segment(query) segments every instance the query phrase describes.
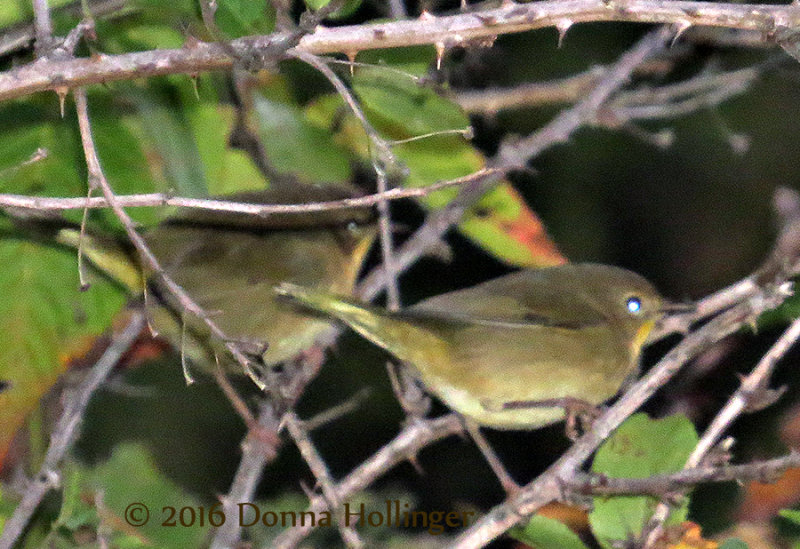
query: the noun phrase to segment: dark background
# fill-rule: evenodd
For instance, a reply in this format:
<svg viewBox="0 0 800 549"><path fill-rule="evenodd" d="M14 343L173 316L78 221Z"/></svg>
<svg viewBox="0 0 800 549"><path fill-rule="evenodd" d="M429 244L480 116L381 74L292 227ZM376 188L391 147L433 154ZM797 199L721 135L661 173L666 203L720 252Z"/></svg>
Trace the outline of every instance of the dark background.
<svg viewBox="0 0 800 549"><path fill-rule="evenodd" d="M627 267L647 277L672 300L697 299L749 274L768 253L776 228L770 200L776 186L797 186L800 103L797 63L778 49L754 51L697 47L666 80L690 76L709 66L734 68L772 57L778 60L748 92L720 106L679 119L645 123L645 129L673 128L677 140L664 150L626 132L584 127L569 142L552 148L531 163L534 172L511 177L544 222L552 238L570 260L602 262ZM146 387L150 394L137 397L106 390L93 401L78 451L88 461L103 459L121 439L147 440L161 468L190 490L209 501L227 491L237 464L244 428L211 380L186 388L177 361L165 359L122 374L129 385ZM368 386L372 395L356 412L317 431L313 436L335 477L342 477L395 435L403 418L390 390L384 366L388 356L349 332L335 345L321 374L310 386L299 407L300 417L309 417ZM500 39L494 49L478 53L455 53L446 62L446 71L461 86L511 85L515 82L552 79L580 72L594 64L614 62L645 30L641 25L576 25L557 50L555 30L548 29ZM502 501L503 492L471 442L453 437L424 450L418 459L424 474L404 463L377 484L414 495L422 509L487 508ZM743 331L719 345L720 358L696 378L681 376L648 404L647 411L657 416L683 406L701 429L737 385L736 372L747 372L780 333L781 323L771 323L755 334ZM404 305L451 289L468 286L511 270L453 232L447 239L454 252L451 263L425 258L400 278ZM741 418L734 430L737 460L775 455L782 447L777 427L797 397L797 353L790 353L779 366L776 384L789 383L789 392L775 408ZM517 480L526 483L568 447L561 425L532 432L488 432L488 436ZM492 119L475 119L476 140L490 156L505 135L531 133L559 111L553 107L505 112ZM258 496L269 499L287 490L299 492L299 479L314 484L293 445L286 444L278 460L267 468ZM734 486L703 489L696 500L694 518L715 529L726 525L725 509L735 505ZM394 221L410 230L422 221L422 212L410 202L393 205ZM674 343L675 337L647 351L645 361L649 366ZM737 153L729 142L732 134L747 136L749 149ZM247 382L238 387L254 396Z"/></svg>

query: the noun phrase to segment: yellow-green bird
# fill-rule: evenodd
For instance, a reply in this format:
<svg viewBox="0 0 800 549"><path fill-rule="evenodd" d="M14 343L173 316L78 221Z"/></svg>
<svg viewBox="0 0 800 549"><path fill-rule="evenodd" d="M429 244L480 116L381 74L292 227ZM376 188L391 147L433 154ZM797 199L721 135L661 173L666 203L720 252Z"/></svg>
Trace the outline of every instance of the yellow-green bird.
<svg viewBox="0 0 800 549"><path fill-rule="evenodd" d="M374 216L370 209L362 207L301 214L275 214L263 217L212 210L182 210L144 234L145 240L167 274L185 290L231 340L242 343L249 354L259 355L265 365L272 365L294 357L309 347L330 324L327 320L311 317L290 303L275 301L274 285L286 281L315 289L345 294L351 293L362 261L375 234ZM174 300L153 276L148 276L146 306L154 329L199 365L213 366L216 353L221 358L228 356L221 343L210 337L207 327L201 320L181 313ZM141 295L145 287L145 276L134 250L117 239L87 234L82 244L83 253L97 267L124 285L135 295ZM335 200L354 196L351 191L340 187L297 185L276 190L242 193L220 197L224 200L260 204L288 204ZM58 231L57 241L77 248L80 232L69 228ZM236 371L236 366L231 358L225 364L226 370Z"/></svg>
<svg viewBox="0 0 800 549"><path fill-rule="evenodd" d="M548 401L572 399L598 405L616 394L627 377L637 372L642 347L655 322L664 314L665 302L653 286L641 276L621 268L596 264L569 264L536 270L522 270L475 286L430 298L396 314L320 290L284 283L276 289L312 309L346 323L357 332L412 367L426 387L452 409L484 426L500 429L534 429L564 418L564 408L554 404L547 408L536 404Z"/></svg>

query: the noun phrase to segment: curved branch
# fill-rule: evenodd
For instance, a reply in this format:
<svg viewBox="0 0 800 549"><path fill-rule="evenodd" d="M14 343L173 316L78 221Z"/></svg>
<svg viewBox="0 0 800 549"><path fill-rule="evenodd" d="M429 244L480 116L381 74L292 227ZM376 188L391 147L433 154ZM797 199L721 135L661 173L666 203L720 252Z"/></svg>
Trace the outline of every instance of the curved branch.
<svg viewBox="0 0 800 549"><path fill-rule="evenodd" d="M295 45L296 35L290 32L277 32L270 35L240 38L225 44L196 42L184 48L65 60L40 60L0 74L0 102L40 91L66 89L93 84L170 74L191 74L232 68L236 60L231 55L231 51L241 54L242 58L258 59L265 65L284 58L289 49L315 54L354 53L366 50L425 45L447 48L492 40L501 35L549 27L564 29L575 23L613 21L675 24L681 31L696 25L760 32L764 42L784 40L800 25L800 5L765 5L688 1L638 0L545 0L526 4L505 3L500 8L439 17L427 16L418 19L331 28L319 27L312 33L305 36Z"/></svg>

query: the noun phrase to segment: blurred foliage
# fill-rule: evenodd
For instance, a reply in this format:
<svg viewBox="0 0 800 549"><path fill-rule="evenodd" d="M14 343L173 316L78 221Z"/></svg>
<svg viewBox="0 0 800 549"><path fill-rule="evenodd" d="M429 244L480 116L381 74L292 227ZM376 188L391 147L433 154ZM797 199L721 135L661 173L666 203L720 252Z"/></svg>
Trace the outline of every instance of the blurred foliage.
<svg viewBox="0 0 800 549"><path fill-rule="evenodd" d="M534 172L516 175L483 198L448 239L454 255L450 263L426 257L400 280L406 303L507 272L510 265L544 265L562 260L544 233L544 225L567 258L621 265L643 273L672 298L699 297L747 275L767 253L774 232L770 202L773 189L800 181L795 151L800 149L800 92L796 62L785 56L746 94L720 106L674 120L642 123L643 130L673 129L677 138L671 148L658 149L635 133L588 128L532 161ZM370 192L372 152L363 130L325 79L293 60L259 74L243 99L227 75L171 76L91 87L89 101L95 137L106 174L117 193L169 192L185 197L264 188L274 172L317 184L353 180ZM185 388L176 357L168 357L122 373L92 403L74 461L65 469L63 488L46 501L25 541L25 546L83 547L95 541L87 532L103 531L120 547L137 547L147 540L163 547L196 546L206 531L199 529L130 530L120 527L118 518L137 493L152 505L209 506L227 489L238 461L243 425L209 380ZM335 70L350 84L372 124L389 141L475 126L474 141L454 133L395 144L408 185L421 186L467 174L483 166L506 135L531 133L556 113L555 107L523 109L471 120L441 91L509 85L570 75L616 59L642 32L636 25L588 24L573 27L559 50L552 29L499 38L493 49L451 50L437 74L433 47L421 47L360 53L357 61L376 66ZM79 292L75 252L53 246L2 218L0 294L0 379L11 385L0 393L0 445L9 469L20 459L34 472L46 441L53 398L42 398L106 328L127 297L114 283L94 276L90 290ZM49 92L0 104L0 192L53 196L85 196L86 171L70 97L62 120L58 96ZM298 406L306 418L369 385L374 394L357 412L315 432L315 442L339 479L394 435L402 417L382 368L386 355L348 335ZM366 500L370 506L398 498L426 511L486 508L500 500L502 494L472 444L452 439L422 452L419 462L424 478L408 463L397 468ZM195 0L135 0L123 15L97 21L98 41L80 48L80 55L181 47L189 37L211 40ZM741 333L719 346L716 366L702 370L704 356L688 369L702 379L686 387L678 378L647 410L661 416L676 403L690 404L696 425L703 425L736 384L735 374L749 369L799 307L794 300L763 324L757 334ZM641 443L642 462L612 452L613 438L596 457L622 477L674 469L694 440L687 421L671 418L642 433L630 426L616 435ZM777 426L796 417L797 378L779 371L778 381L791 389L777 407L743 418L736 429L738 459L782 452L787 443ZM513 475L528 481L568 446L559 426L530 433L488 433ZM296 479L314 484L293 446L286 446L259 486L259 501L271 508L299 511L306 507ZM226 38L269 33L277 19L269 1L218 0L217 25ZM775 54L699 47L683 62L680 73L648 82L657 85L714 67L735 68ZM688 518L717 531L735 521L733 486L693 494ZM653 503L643 498L598 500L592 525L604 545L637 527L629 522L601 532L615 513L640 520ZM456 192L448 188L415 204L393 203L400 242L420 221L424 210L443 206ZM551 519L536 518L523 538L544 547L583 543ZM425 529L368 530L388 547L421 543ZM358 23L376 15L380 3L350 1L333 24ZM30 1L0 2L0 27L31 20ZM272 173L250 151L230 146L237 129L259 136ZM142 227L152 226L170 212L159 207L129 210ZM91 211L89 217L93 229L119 232L119 224L109 211ZM54 10L55 29L63 35L79 21L77 14ZM0 522L14 509L14 490L2 487ZM3 71L30 60L26 54L0 59ZM48 149L46 160L21 165L39 147ZM254 527L248 534L261 542L277 532ZM336 532L325 529L315 543L336 544ZM250 401L253 387L237 381L237 387ZM28 432L11 439L29 416ZM80 221L81 212L67 212L66 219ZM797 363L800 353L791 353L784 362ZM748 149L732 146L744 135ZM69 2L50 0L52 8Z"/></svg>

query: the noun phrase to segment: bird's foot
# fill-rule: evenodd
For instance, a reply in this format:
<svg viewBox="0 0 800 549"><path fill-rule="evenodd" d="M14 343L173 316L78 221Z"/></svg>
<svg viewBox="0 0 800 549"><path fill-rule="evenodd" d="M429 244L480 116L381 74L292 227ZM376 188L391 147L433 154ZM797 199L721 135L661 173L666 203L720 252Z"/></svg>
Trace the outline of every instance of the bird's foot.
<svg viewBox="0 0 800 549"><path fill-rule="evenodd" d="M534 401L510 401L503 403L502 409L506 410L536 408L564 408L566 419L565 435L571 440L575 440L583 433L590 429L592 424L602 412L604 408L584 400L572 397L557 398Z"/></svg>

